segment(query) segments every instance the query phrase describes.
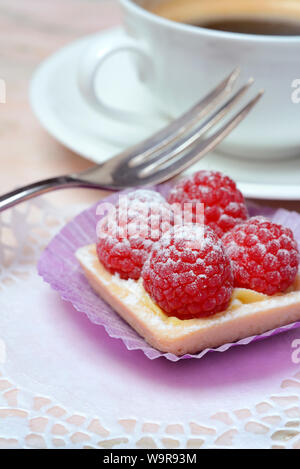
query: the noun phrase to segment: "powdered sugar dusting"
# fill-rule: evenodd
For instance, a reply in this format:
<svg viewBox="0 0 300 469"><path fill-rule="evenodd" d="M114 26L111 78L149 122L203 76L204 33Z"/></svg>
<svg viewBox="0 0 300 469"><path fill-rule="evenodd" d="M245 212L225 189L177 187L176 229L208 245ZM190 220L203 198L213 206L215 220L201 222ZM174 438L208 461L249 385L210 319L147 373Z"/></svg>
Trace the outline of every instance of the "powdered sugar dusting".
<svg viewBox="0 0 300 469"><path fill-rule="evenodd" d="M124 196L131 202L135 202L133 201L141 202L148 205L150 207L154 205L152 204L159 204L164 203L166 202L163 196L158 192L153 190L140 189L132 191ZM120 199L118 203L117 205L120 205Z"/></svg>
<svg viewBox="0 0 300 469"><path fill-rule="evenodd" d="M262 217L253 217L243 223L237 226L223 237L223 241L227 253L231 260L235 279L235 286L240 287L247 288L270 295L277 293L286 291L289 286L293 284L299 267L299 254L297 244L290 229L278 224L274 224Z"/></svg>
<svg viewBox="0 0 300 469"><path fill-rule="evenodd" d="M118 273L124 280L129 278L137 280L140 276L142 268L148 256L154 242L160 239L163 233L168 231L173 225L173 213L170 207L161 195L154 191L146 190L138 190L125 195L120 195L114 210L110 212L97 223L97 235L98 239L97 248L97 253L100 261L111 274Z"/></svg>
<svg viewBox="0 0 300 469"><path fill-rule="evenodd" d="M233 278L229 259L225 253L221 240L217 236L209 227L190 224L175 228L164 236L154 245L143 269L142 274L145 288L151 297L167 315L177 317L181 319L189 319L197 317L205 317L226 309L229 303L233 287Z"/></svg>
<svg viewBox="0 0 300 469"><path fill-rule="evenodd" d="M234 181L227 176L215 171L209 171L201 170L186 178L181 180L171 189L167 199L170 204L178 203L182 205L188 202L196 204L200 202L204 204L204 213L205 223L213 229L220 237L226 232L247 218L247 210L242 193L238 190Z"/></svg>

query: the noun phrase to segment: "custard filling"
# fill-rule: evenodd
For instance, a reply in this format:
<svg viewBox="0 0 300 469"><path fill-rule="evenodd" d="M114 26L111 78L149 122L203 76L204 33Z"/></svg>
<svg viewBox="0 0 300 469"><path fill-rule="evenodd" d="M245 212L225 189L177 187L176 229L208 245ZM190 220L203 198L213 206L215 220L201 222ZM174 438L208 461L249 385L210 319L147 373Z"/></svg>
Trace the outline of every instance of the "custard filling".
<svg viewBox="0 0 300 469"><path fill-rule="evenodd" d="M111 275L99 261L96 252L96 246L91 244L90 249L94 259L94 268L100 272L102 280L105 284L110 284L110 288L115 295L128 304L137 302L141 305L144 305L146 310L150 310L152 314L166 323L166 324L175 326L190 326L197 323L222 316L228 314L242 306L263 301L300 290L300 278L298 274L294 283L286 292L270 296L249 289L241 288L234 288L228 308L221 312L212 315L206 318L182 319L173 316L169 316L155 303L144 289L142 279L136 281L131 279L127 280L121 279L117 274Z"/></svg>

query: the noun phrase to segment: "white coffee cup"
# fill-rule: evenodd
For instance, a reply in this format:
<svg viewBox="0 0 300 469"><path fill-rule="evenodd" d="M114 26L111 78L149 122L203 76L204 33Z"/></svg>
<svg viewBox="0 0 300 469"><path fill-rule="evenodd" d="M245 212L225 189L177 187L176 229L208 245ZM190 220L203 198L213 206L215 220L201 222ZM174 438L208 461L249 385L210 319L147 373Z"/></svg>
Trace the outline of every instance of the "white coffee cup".
<svg viewBox="0 0 300 469"><path fill-rule="evenodd" d="M176 117L210 91L237 66L241 68L241 83L254 76L256 88L265 89L265 94L255 108L222 144L220 148L224 152L241 157L254 158L282 158L300 155L300 99L296 99L300 83L300 36L269 36L235 33L212 30L172 21L152 13L141 6L142 0L120 0L124 15L124 24L127 38L117 40L99 48L96 43L89 46L80 61L78 77L80 90L90 105L106 115L118 120L134 123L143 118L131 112L117 109L104 103L95 91L95 79L103 63L113 55L125 50L130 51L141 80L145 83L164 110L172 116ZM123 73L120 69L120 81Z"/></svg>

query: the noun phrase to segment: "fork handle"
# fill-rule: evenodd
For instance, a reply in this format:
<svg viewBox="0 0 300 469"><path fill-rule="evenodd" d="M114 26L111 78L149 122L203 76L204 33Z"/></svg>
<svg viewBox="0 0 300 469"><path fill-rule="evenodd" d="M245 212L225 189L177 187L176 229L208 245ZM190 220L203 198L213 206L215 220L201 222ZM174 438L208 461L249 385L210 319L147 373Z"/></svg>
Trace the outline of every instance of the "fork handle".
<svg viewBox="0 0 300 469"><path fill-rule="evenodd" d="M61 176L43 180L24 186L5 194L2 196L0 196L0 212L5 210L19 203L27 200L39 195L55 190L62 188L69 187L80 187L85 186L84 182L71 176Z"/></svg>

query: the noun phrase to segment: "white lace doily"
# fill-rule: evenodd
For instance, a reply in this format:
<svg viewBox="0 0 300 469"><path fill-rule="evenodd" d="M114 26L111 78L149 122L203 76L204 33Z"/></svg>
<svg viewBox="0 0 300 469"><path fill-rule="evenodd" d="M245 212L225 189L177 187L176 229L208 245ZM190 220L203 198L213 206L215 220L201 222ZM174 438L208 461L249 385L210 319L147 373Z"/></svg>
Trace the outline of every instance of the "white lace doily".
<svg viewBox="0 0 300 469"><path fill-rule="evenodd" d="M36 273L36 262L42 250L57 231L77 209L67 215L39 199L18 209L11 210L1 216L0 359L0 448L209 448L213 447L256 448L300 448L300 365L295 358L293 343L300 338L300 330L294 330L255 344L235 348L223 353L211 353L201 360L184 360L174 364L162 358L150 362L141 351L128 351L120 341L108 337L102 328L89 322L87 318L61 299Z"/></svg>

